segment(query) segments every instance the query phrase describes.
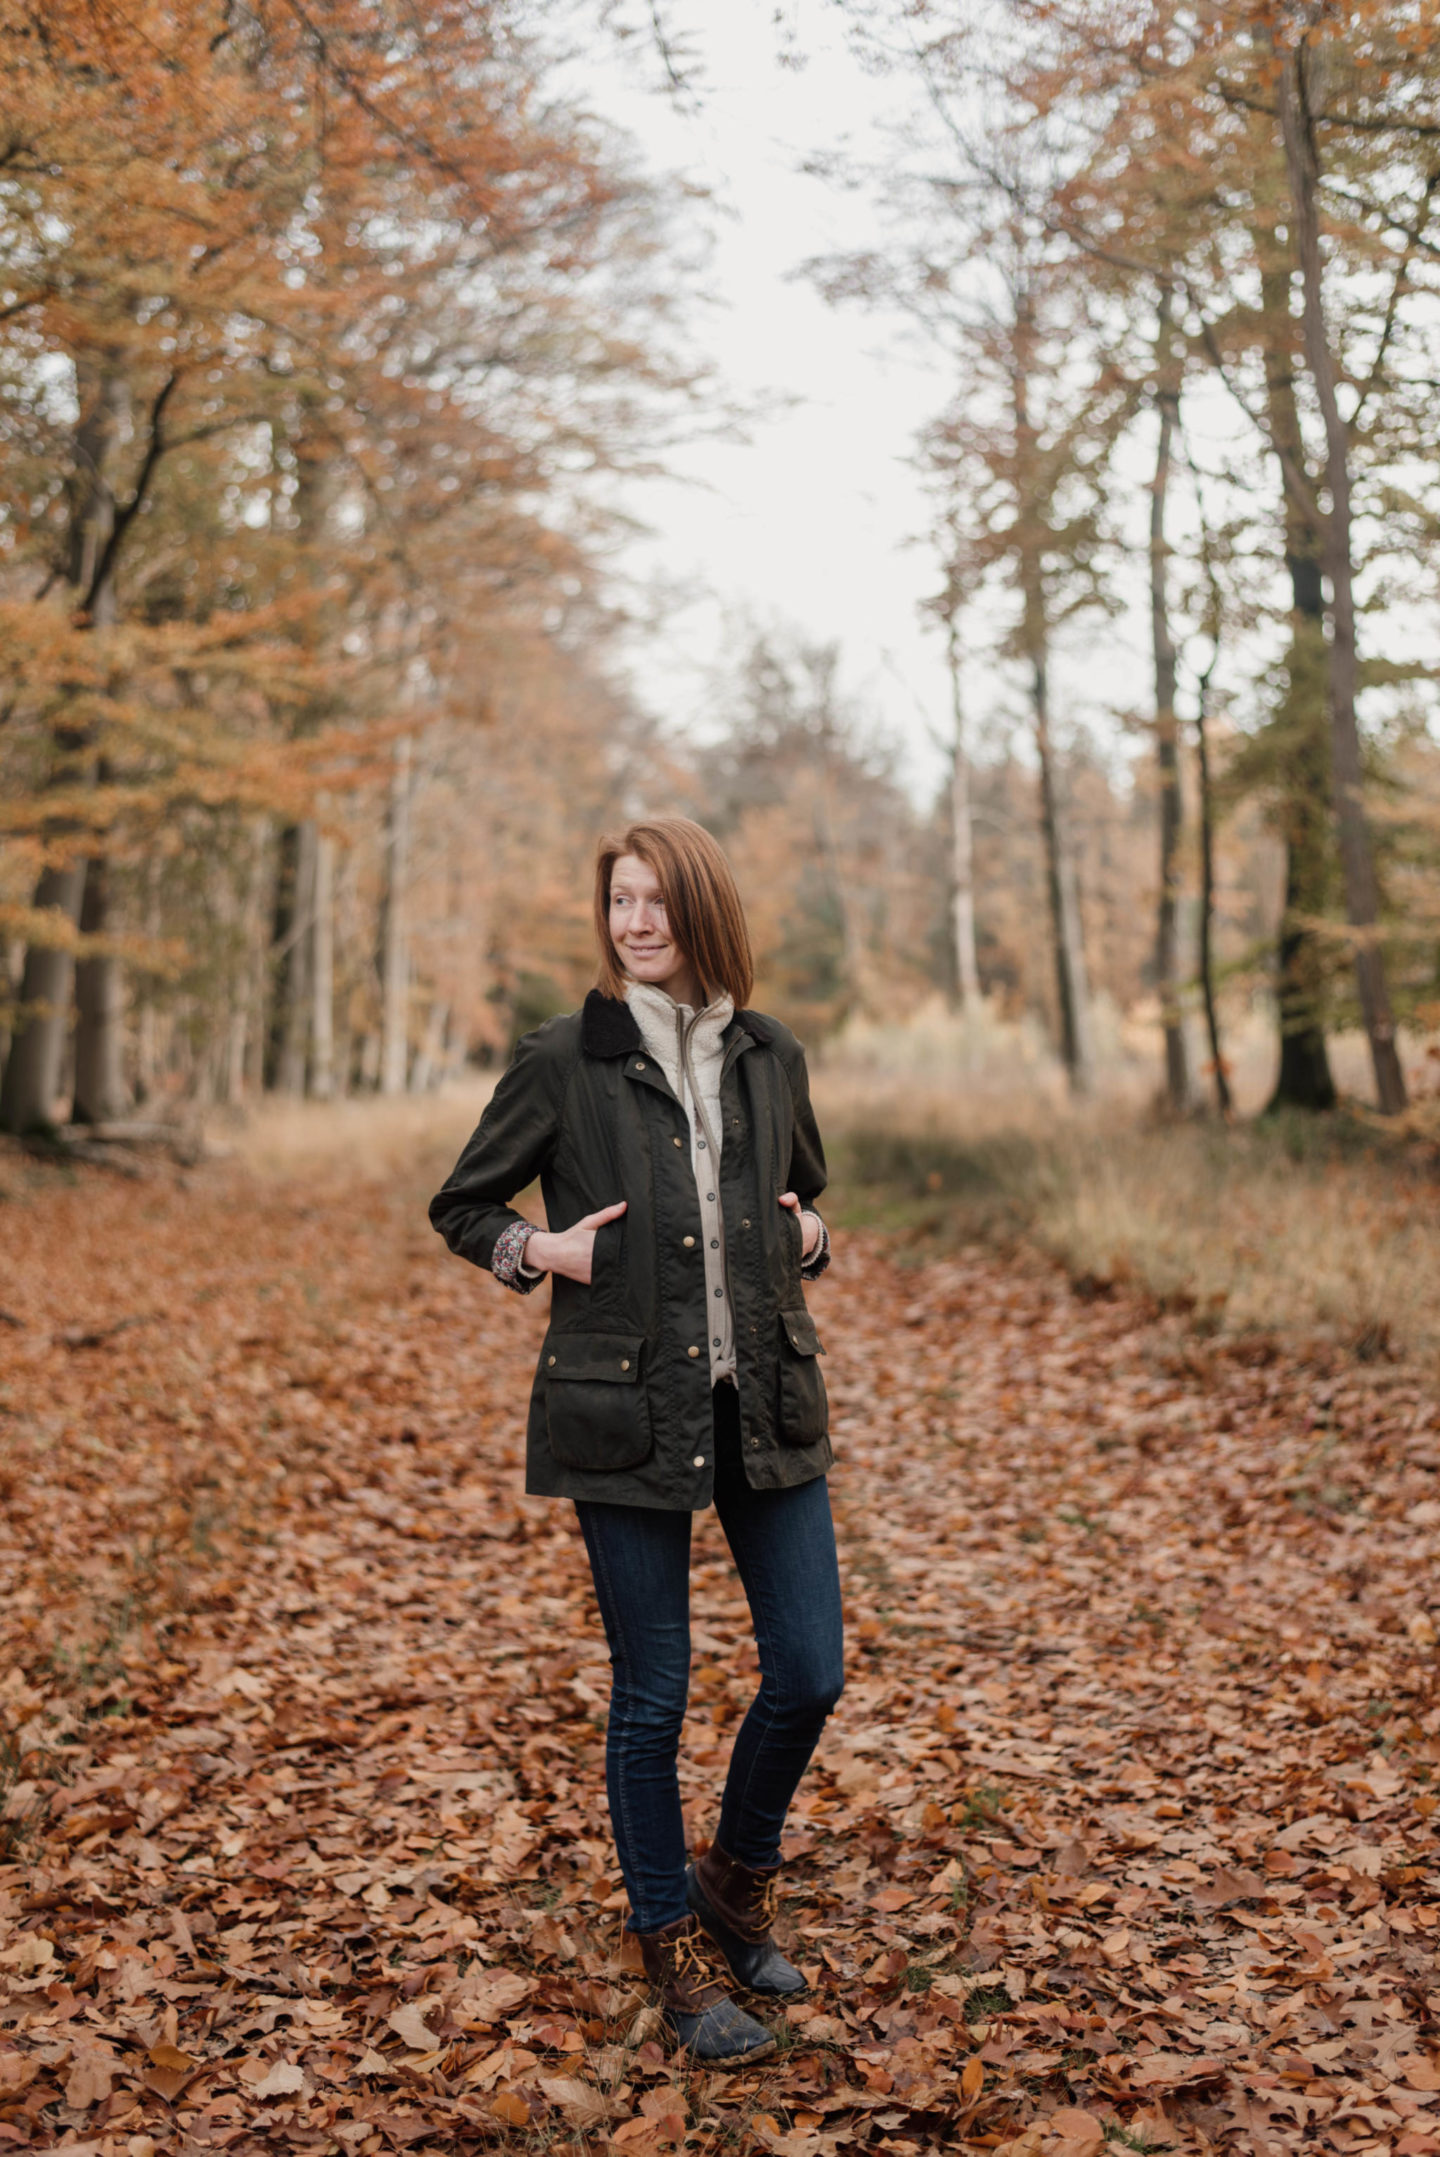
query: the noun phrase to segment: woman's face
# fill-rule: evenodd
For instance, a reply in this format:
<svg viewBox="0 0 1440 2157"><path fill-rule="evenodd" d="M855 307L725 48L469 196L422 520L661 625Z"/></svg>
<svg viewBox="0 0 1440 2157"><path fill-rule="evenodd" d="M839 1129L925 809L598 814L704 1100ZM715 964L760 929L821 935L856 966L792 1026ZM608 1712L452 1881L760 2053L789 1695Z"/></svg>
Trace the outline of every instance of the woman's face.
<svg viewBox="0 0 1440 2157"><path fill-rule="evenodd" d="M690 961L672 936L658 879L650 866L636 856L622 855L613 866L610 885L609 931L625 970L633 979L662 988L678 1002L693 1004L699 992Z"/></svg>

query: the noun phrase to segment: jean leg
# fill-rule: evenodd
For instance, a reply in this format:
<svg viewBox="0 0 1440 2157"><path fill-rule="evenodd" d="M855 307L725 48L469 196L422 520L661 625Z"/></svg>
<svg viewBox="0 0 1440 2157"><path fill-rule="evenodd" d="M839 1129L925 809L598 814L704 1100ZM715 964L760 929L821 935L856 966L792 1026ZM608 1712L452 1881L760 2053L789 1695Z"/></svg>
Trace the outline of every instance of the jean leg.
<svg viewBox="0 0 1440 2157"><path fill-rule="evenodd" d="M631 1906L631 1930L656 1931L688 1914L684 1888L685 1844L676 1759L687 1700L690 1657L689 1596L690 1514L580 1500L577 1505L612 1663L612 1690L606 1742L607 1794L620 1867Z"/></svg>
<svg viewBox="0 0 1440 2157"><path fill-rule="evenodd" d="M788 1491L752 1491L743 1479L737 1430L733 1446L717 1445L716 1506L749 1601L762 1670L762 1683L737 1736L727 1777L717 1838L729 1857L760 1870L777 1862L788 1808L843 1686L843 1626L837 1557L827 1483L823 1477Z"/></svg>

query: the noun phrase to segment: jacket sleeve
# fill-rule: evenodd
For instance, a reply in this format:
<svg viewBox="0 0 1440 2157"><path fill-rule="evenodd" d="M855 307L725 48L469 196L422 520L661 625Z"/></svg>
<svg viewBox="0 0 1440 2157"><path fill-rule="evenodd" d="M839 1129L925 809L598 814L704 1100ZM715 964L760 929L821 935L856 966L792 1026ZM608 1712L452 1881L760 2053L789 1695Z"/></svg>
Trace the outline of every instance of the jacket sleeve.
<svg viewBox="0 0 1440 2157"><path fill-rule="evenodd" d="M785 1062L793 1100L794 1120L788 1187L795 1192L804 1208L811 1209L828 1182L823 1146L809 1095L808 1076L804 1053L797 1043L792 1057Z"/></svg>
<svg viewBox="0 0 1440 2157"><path fill-rule="evenodd" d="M565 1062L542 1037L542 1032L524 1037L451 1174L429 1206L430 1222L455 1254L493 1272L497 1242L523 1220L509 1201L529 1186L542 1171L557 1142L567 1074Z"/></svg>

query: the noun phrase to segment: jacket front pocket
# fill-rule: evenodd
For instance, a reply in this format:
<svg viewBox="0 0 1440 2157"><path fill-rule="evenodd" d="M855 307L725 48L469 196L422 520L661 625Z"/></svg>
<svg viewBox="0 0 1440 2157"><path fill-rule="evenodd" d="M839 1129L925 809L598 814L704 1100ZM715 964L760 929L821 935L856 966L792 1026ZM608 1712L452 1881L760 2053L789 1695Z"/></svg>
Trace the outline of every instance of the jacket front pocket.
<svg viewBox="0 0 1440 2157"><path fill-rule="evenodd" d="M825 1353L809 1311L801 1307L780 1312L779 1375L779 1435L783 1443L808 1446L828 1435L828 1400L817 1357Z"/></svg>
<svg viewBox="0 0 1440 2157"><path fill-rule="evenodd" d="M562 1466L595 1472L633 1468L649 1456L652 1442L646 1391L640 1382L644 1337L633 1335L550 1332L542 1347L540 1368L544 1381L547 1433L552 1456Z"/></svg>

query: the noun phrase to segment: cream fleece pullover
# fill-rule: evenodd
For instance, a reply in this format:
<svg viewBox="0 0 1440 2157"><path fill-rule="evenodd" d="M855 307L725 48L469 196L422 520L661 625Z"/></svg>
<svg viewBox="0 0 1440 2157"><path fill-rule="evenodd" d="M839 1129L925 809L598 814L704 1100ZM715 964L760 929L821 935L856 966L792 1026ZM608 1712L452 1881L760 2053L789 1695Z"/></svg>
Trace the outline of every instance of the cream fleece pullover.
<svg viewBox="0 0 1440 2157"><path fill-rule="evenodd" d="M722 1036L734 1013L733 1000L725 994L698 1013L653 985L631 981L624 992L647 1049L664 1074L686 1113L690 1128L692 1162L701 1219L711 1382L736 1381L736 1352L719 1175L723 1129L720 1107L720 1083L724 1052Z"/></svg>

